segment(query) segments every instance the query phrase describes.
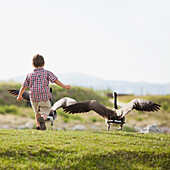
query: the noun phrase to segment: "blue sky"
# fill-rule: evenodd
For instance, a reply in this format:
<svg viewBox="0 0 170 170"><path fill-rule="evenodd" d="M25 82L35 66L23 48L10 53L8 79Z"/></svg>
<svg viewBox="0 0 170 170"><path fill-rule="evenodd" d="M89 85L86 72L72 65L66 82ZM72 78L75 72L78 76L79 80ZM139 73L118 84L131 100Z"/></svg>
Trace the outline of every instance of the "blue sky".
<svg viewBox="0 0 170 170"><path fill-rule="evenodd" d="M166 0L76 0L0 0L0 19L1 23L0 32L0 54L1 58L0 67L0 80L3 80L25 75L33 69L31 64L32 56L38 53L44 56L46 63L45 68L51 70L57 75L61 73L79 72L109 80L121 80L135 82L170 83L170 21L170 1Z"/></svg>

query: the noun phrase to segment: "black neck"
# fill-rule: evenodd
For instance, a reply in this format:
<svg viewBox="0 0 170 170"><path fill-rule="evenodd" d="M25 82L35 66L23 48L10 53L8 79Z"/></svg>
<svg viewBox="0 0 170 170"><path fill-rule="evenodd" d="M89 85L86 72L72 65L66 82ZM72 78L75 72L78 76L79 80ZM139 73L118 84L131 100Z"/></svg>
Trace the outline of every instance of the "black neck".
<svg viewBox="0 0 170 170"><path fill-rule="evenodd" d="M118 109L117 102L117 94L118 93L114 92L114 108L117 109Z"/></svg>

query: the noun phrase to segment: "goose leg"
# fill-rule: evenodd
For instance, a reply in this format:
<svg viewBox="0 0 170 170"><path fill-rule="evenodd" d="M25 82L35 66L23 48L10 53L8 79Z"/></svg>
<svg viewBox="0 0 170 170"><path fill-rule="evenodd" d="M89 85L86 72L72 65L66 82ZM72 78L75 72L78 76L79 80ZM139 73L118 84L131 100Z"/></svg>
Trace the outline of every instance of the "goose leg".
<svg viewBox="0 0 170 170"><path fill-rule="evenodd" d="M57 117L57 113L55 109L53 112L53 121L51 123L51 130L53 130L53 128L54 122Z"/></svg>
<svg viewBox="0 0 170 170"><path fill-rule="evenodd" d="M54 111L52 110L49 115L45 121L47 121L51 122L51 130L53 130L53 128L54 122L57 117L57 113L54 109Z"/></svg>
<svg viewBox="0 0 170 170"><path fill-rule="evenodd" d="M122 130L123 126L123 124L120 124L120 127L116 130ZM125 117L121 118L123 119L119 119L123 122L125 122Z"/></svg>
<svg viewBox="0 0 170 170"><path fill-rule="evenodd" d="M111 127L110 128L110 123L108 123L107 126L107 130L110 131Z"/></svg>
<svg viewBox="0 0 170 170"><path fill-rule="evenodd" d="M105 119L105 121L107 125L107 129L109 132L111 128L110 125L109 120L107 119Z"/></svg>
<svg viewBox="0 0 170 170"><path fill-rule="evenodd" d="M51 124L51 130L53 130L53 121Z"/></svg>
<svg viewBox="0 0 170 170"><path fill-rule="evenodd" d="M118 130L122 130L123 126L123 125L122 123L119 127L119 128L116 129Z"/></svg>

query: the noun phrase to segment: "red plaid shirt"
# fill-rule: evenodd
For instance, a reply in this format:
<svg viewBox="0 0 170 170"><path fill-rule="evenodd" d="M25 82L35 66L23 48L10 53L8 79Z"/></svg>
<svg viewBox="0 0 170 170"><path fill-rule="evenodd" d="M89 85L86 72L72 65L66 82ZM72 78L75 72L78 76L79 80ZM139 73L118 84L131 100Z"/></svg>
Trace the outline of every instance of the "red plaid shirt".
<svg viewBox="0 0 170 170"><path fill-rule="evenodd" d="M27 74L26 78L22 84L22 86L27 87L29 88L29 92L30 100L35 102L38 101L46 101L52 98L52 94L50 92L49 85L49 81L53 83L54 83L54 81L58 79L53 73L49 71L44 69L45 68L36 68L38 69L33 69L35 70L31 73Z"/></svg>

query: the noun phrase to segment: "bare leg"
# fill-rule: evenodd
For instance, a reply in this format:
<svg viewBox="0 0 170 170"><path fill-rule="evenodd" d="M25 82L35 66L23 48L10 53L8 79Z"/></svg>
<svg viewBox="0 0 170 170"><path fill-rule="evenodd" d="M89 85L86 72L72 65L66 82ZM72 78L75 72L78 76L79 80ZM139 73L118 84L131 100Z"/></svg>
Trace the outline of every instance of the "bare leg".
<svg viewBox="0 0 170 170"><path fill-rule="evenodd" d="M40 127L40 125L38 121L38 117L42 116L40 114L36 114L35 118L36 116L36 122L38 127Z"/></svg>
<svg viewBox="0 0 170 170"><path fill-rule="evenodd" d="M44 114L45 115L37 114L36 114L35 118L36 116L36 122L38 127L40 127L39 120L38 122L38 117L43 117L44 120L46 120L48 116Z"/></svg>

